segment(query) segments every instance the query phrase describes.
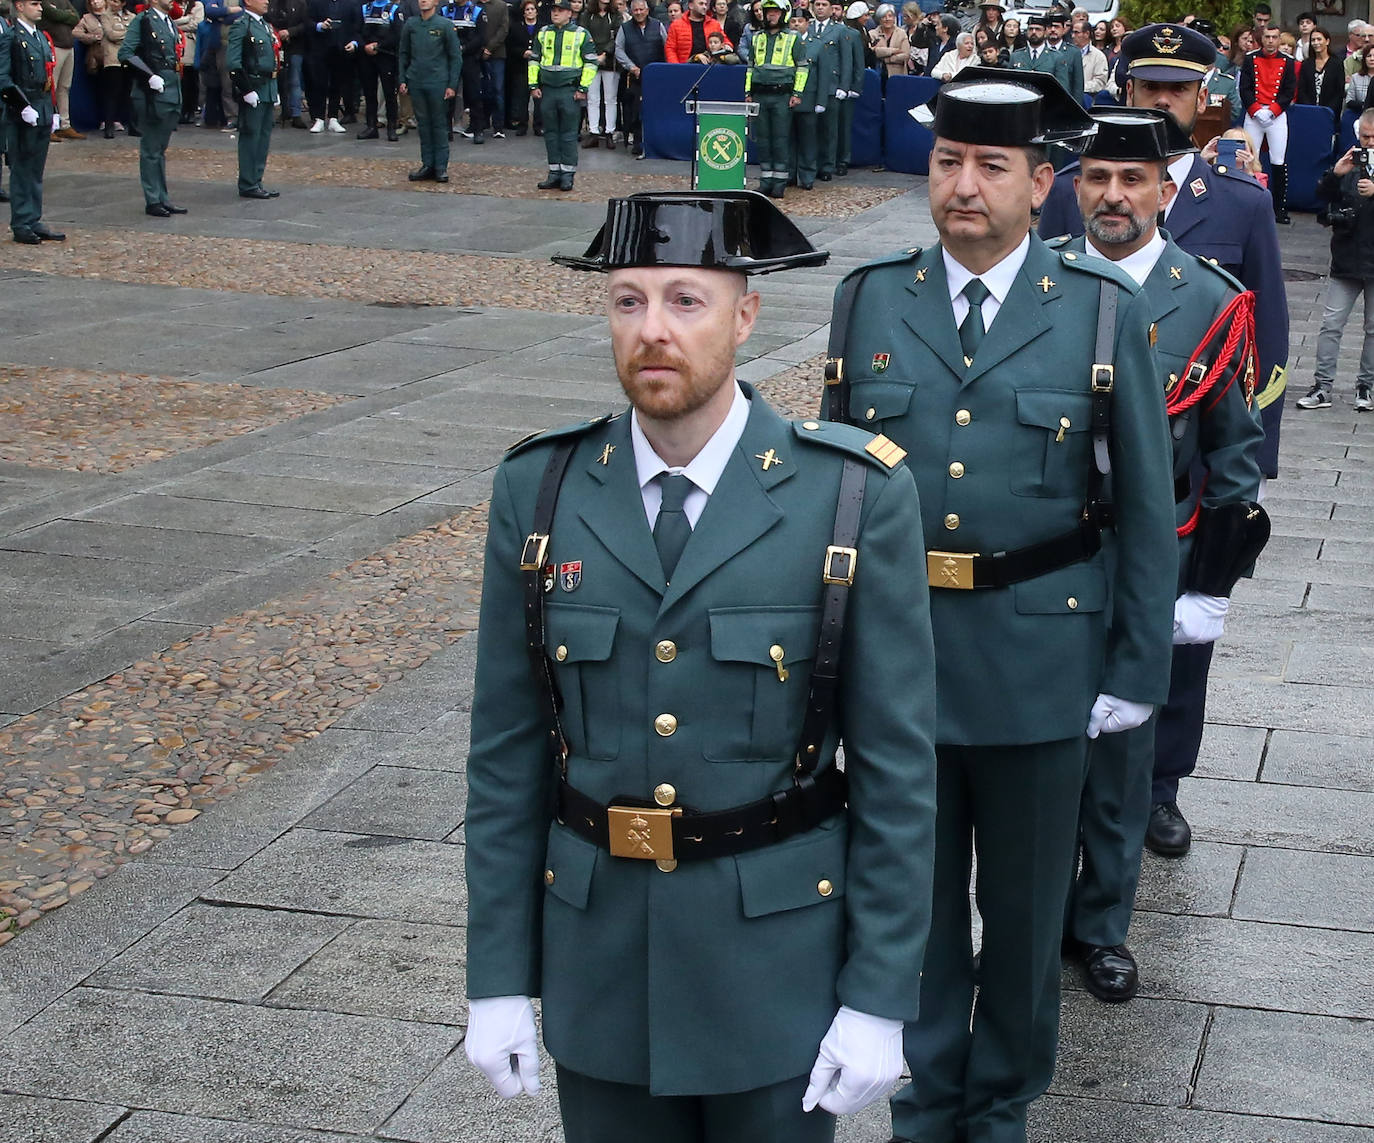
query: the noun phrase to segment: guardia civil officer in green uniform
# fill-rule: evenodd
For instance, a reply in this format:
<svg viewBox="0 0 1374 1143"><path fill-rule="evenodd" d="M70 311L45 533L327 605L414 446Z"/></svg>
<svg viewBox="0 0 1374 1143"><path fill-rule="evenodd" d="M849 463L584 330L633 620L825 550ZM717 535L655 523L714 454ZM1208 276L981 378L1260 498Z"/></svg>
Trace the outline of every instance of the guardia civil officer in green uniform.
<svg viewBox="0 0 1374 1143"><path fill-rule="evenodd" d="M845 10L843 48L848 53L848 89L839 105L839 116L836 139L836 154L835 175L844 177L848 173L851 154L853 124L865 77L865 63L866 23L870 15L870 10L865 0L853 0Z"/></svg>
<svg viewBox="0 0 1374 1143"><path fill-rule="evenodd" d="M819 102L821 40L811 29L811 21L804 10L799 9L789 16L789 28L800 39L800 62L806 69L807 81L800 95L800 102L791 109L791 165L789 183L794 182L804 190L812 189L819 172L818 153L818 122L825 109Z"/></svg>
<svg viewBox="0 0 1374 1143"><path fill-rule="evenodd" d="M930 173L930 209L941 240L933 250L910 250L856 271L840 285L832 327L829 413L880 430L906 449L920 490L938 674L936 867L931 935L923 972L921 1013L907 1029L904 1050L914 1080L891 1101L894 1136L923 1143L1024 1143L1026 1107L1049 1086L1056 1053L1061 944L1089 737L1142 725L1167 694L1172 603L1178 566L1164 400L1149 342L1150 309L1131 279L1103 260L1049 249L1029 231L1032 207L1044 199L1053 177L1044 146L1091 134L1093 122L1052 76L971 67L937 96ZM974 974L968 891L973 848L977 850L977 900L983 921L980 973ZM1101 549L1109 482L1117 560Z"/></svg>
<svg viewBox="0 0 1374 1143"><path fill-rule="evenodd" d="M398 93L410 96L420 134L421 166L407 175L410 182L431 180L448 183L449 144L447 102L454 97L461 78L462 57L461 48L452 20L437 14L437 0L418 0L419 15L408 18L402 29L398 50Z"/></svg>
<svg viewBox="0 0 1374 1143"><path fill-rule="evenodd" d="M277 76L281 60L280 45L275 31L265 20L269 0L242 0L245 15L231 25L228 34L227 65L238 104L238 193L241 198L268 199L277 197L279 192L265 189L262 184L270 146L275 106L279 104Z"/></svg>
<svg viewBox="0 0 1374 1143"><path fill-rule="evenodd" d="M549 175L536 186L542 190L572 190L578 162L578 137L582 108L586 101L588 87L595 81L598 65L595 45L587 30L572 24L571 0L553 0L550 15L551 22L536 33L528 66L528 81L533 97L540 100Z"/></svg>
<svg viewBox="0 0 1374 1143"><path fill-rule="evenodd" d="M615 364L630 411L538 437L511 450L495 477L483 588L467 816L469 1055L506 1097L538 1087L532 996L541 995L545 1045L555 1061L566 1143L806 1143L834 1139L835 1119L883 1096L900 1073L902 1021L915 1017L929 905L933 810L934 669L925 588L909 574L921 557L919 509L913 482L893 442L842 425L786 422L734 374L734 351L748 338L760 304L745 276L824 260L770 201L755 192L638 195L610 202L607 223L576 267L605 271ZM838 738L844 737L845 771L834 766Z"/></svg>
<svg viewBox="0 0 1374 1143"><path fill-rule="evenodd" d="M782 198L794 164L791 148L791 110L801 105L801 93L807 88L808 68L801 36L787 28L790 11L784 0L762 0L764 28L753 36L745 81L746 97L759 105L759 113L754 119L756 153L760 169L760 191L770 197Z"/></svg>
<svg viewBox="0 0 1374 1143"><path fill-rule="evenodd" d="M1050 242L1051 248L1108 259L1140 285L1151 311L1159 375L1170 419L1179 555L1178 597L1174 605L1174 644L1213 642L1221 633L1231 588L1268 535L1268 520L1256 502L1261 477L1257 458L1264 434L1252 402L1256 368L1252 296L1225 270L1181 250L1156 222L1178 189L1167 177L1167 163L1197 149L1169 113L1141 107L1094 110L1098 131L1086 144L1076 184L1086 237ZM1138 728L1097 738L1091 745L1080 819L1082 862L1066 927L1070 948L1083 962L1088 991L1105 1002L1128 1001L1138 990L1138 968L1126 942L1150 810L1156 718ZM1223 359L1223 345L1234 333L1235 350Z"/></svg>
<svg viewBox="0 0 1374 1143"><path fill-rule="evenodd" d="M11 228L14 242L37 245L45 240L62 241L66 236L42 224L42 183L51 132L58 127L52 88L54 50L47 36L37 26L42 11L41 0L13 0L13 24L0 23L0 98L7 108L8 122L1 128L7 132L10 178Z"/></svg>
<svg viewBox="0 0 1374 1143"><path fill-rule="evenodd" d="M812 9L815 18L809 35L820 41L817 59L816 123L818 158L818 179L829 182L835 174L838 154L838 140L841 120L840 106L848 97L848 89L852 86L851 57L847 47L845 29L835 4L828 0L813 0Z"/></svg>
<svg viewBox="0 0 1374 1143"><path fill-rule="evenodd" d="M187 213L186 209L171 203L167 192L165 155L171 136L179 121L181 102L180 79L180 36L169 15L171 0L151 0L150 4L131 21L118 51L118 60L136 72L132 97L135 121L141 134L139 145L140 184L145 197L145 214L162 218Z"/></svg>

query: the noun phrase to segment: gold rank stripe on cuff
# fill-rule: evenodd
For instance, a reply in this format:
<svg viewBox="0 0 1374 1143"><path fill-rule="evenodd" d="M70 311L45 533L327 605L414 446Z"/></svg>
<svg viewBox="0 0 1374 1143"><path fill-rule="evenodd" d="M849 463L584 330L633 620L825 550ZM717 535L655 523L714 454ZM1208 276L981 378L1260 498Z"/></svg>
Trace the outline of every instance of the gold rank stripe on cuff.
<svg viewBox="0 0 1374 1143"><path fill-rule="evenodd" d="M893 468L907 456L907 451L888 438L884 435L877 435L865 445L865 450L888 468Z"/></svg>

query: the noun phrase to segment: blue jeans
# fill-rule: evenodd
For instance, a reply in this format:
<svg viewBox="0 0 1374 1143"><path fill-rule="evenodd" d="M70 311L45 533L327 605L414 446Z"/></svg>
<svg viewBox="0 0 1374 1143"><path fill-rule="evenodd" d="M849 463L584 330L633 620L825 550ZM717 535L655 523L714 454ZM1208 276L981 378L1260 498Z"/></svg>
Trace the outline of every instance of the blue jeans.
<svg viewBox="0 0 1374 1143"><path fill-rule="evenodd" d="M303 54L288 54L286 56L287 71L286 96L288 118L294 118L302 114L303 106Z"/></svg>
<svg viewBox="0 0 1374 1143"><path fill-rule="evenodd" d="M506 59L488 59L482 63L485 93L488 100L488 117L492 130L504 132L506 125L506 93L505 89Z"/></svg>

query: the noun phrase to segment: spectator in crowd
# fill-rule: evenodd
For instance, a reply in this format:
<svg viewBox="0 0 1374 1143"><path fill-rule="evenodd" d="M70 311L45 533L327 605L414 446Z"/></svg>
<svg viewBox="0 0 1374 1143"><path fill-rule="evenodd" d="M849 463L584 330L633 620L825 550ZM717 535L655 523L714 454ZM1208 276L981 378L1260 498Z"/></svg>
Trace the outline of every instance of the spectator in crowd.
<svg viewBox="0 0 1374 1143"><path fill-rule="evenodd" d="M986 40L978 48L978 59L981 66L994 67L1005 66L1007 61L1003 54L1002 50L995 41Z"/></svg>
<svg viewBox="0 0 1374 1143"><path fill-rule="evenodd" d="M282 86L283 116L294 128L307 129L311 124L304 114L304 70L307 12L306 0L272 0L267 19L276 31L283 50L282 66L285 73L285 82Z"/></svg>
<svg viewBox="0 0 1374 1143"><path fill-rule="evenodd" d="M1356 300L1364 297L1363 345L1355 383L1354 411L1374 412L1374 284L1374 110L1365 110L1358 121L1358 144L1347 151L1318 183L1318 194L1329 203L1325 217L1332 230L1330 270L1317 346L1314 382L1310 391L1296 402L1304 410L1329 408L1342 335Z"/></svg>
<svg viewBox="0 0 1374 1143"><path fill-rule="evenodd" d="M1262 1L1256 4L1253 13L1253 25L1257 39L1262 39L1262 32L1272 25L1272 10L1269 4Z"/></svg>
<svg viewBox="0 0 1374 1143"><path fill-rule="evenodd" d="M1347 76L1353 75L1360 67L1369 37L1370 25L1361 20L1352 20L1348 26L1346 50L1344 65Z"/></svg>
<svg viewBox="0 0 1374 1143"><path fill-rule="evenodd" d="M199 107L199 85L196 65L197 44L199 29L205 19L204 4L199 0L182 0L181 15L174 18L174 25L182 36L181 60L182 66L181 82L182 100L180 124L191 125L197 122Z"/></svg>
<svg viewBox="0 0 1374 1143"><path fill-rule="evenodd" d="M704 62L708 59L707 36L711 30L720 31L724 36L724 30L716 19L707 13L708 0L688 0L686 12L668 27L665 47L666 63L680 63L693 61Z"/></svg>
<svg viewBox="0 0 1374 1143"><path fill-rule="evenodd" d="M530 126L530 90L528 80L528 62L532 54L534 38L538 31L538 6L535 0L524 0L517 15L514 11L508 25L506 56L508 61L506 121L509 128L514 130L517 136L526 136ZM538 104L535 103L536 134L542 133L538 119Z"/></svg>
<svg viewBox="0 0 1374 1143"><path fill-rule="evenodd" d="M724 18L717 12L717 18L722 24L727 38L743 52L744 48L741 38L746 28L754 24L754 11L758 4L750 5L739 3L731 6L727 3Z"/></svg>
<svg viewBox="0 0 1374 1143"><path fill-rule="evenodd" d="M895 9L891 3L882 3L876 10L878 26L869 33L871 45L882 76L884 95L886 91L886 81L889 76L907 74L910 67L910 41L905 29L898 26Z"/></svg>
<svg viewBox="0 0 1374 1143"><path fill-rule="evenodd" d="M1310 37L1312 32L1316 27L1316 20L1310 12L1303 12L1297 17L1296 24L1298 31L1296 39L1295 59L1302 63L1308 58L1311 50Z"/></svg>
<svg viewBox="0 0 1374 1143"><path fill-rule="evenodd" d="M665 8L665 17L661 20L665 25L665 30L674 22L682 18L684 14L684 8L681 0L669 0Z"/></svg>
<svg viewBox="0 0 1374 1143"><path fill-rule="evenodd" d="M1350 75L1345 92L1345 107L1359 115L1369 103L1371 80L1374 75L1374 61L1362 55L1356 71Z"/></svg>
<svg viewBox="0 0 1374 1143"><path fill-rule="evenodd" d="M204 109L204 122L206 126L218 125L230 130L235 124L236 106L227 69L227 38L230 25L241 17L242 9L239 0L205 0L205 22L198 31L198 40L204 39L204 47L198 41L196 62ZM214 110L210 109L214 94ZM207 29L212 32L208 37L205 33Z"/></svg>
<svg viewBox="0 0 1374 1143"><path fill-rule="evenodd" d="M1091 44L1101 52L1110 67L1114 66L1117 49L1114 39L1111 34L1109 22L1101 20L1092 25L1091 32Z"/></svg>
<svg viewBox="0 0 1374 1143"><path fill-rule="evenodd" d="M1246 56L1257 48L1253 29L1247 26L1238 26L1232 31L1232 47L1228 56L1234 74L1238 77Z"/></svg>
<svg viewBox="0 0 1374 1143"><path fill-rule="evenodd" d="M125 10L123 0L106 0L104 11L99 14L103 36L102 47L104 65L100 74L100 92L103 115L103 134L106 139L114 139L116 131L128 124L131 135L135 132L130 99L131 75L118 61L118 52L134 14Z"/></svg>
<svg viewBox="0 0 1374 1143"><path fill-rule="evenodd" d="M614 150L617 124L618 91L620 75L616 67L615 52L615 41L620 22L609 0L591 0L582 24L591 37L595 49L598 67L597 75L587 93L587 113L588 135L582 145L586 148L596 148L604 138L608 150Z"/></svg>
<svg viewBox="0 0 1374 1143"><path fill-rule="evenodd" d="M346 117L346 94L349 90L353 59L345 47L357 42L361 23L361 6L349 0L308 0L306 41L307 45L306 72L307 98L314 121L310 129L311 133L346 133L341 120Z"/></svg>
<svg viewBox="0 0 1374 1143"><path fill-rule="evenodd" d="M630 0L630 20L622 24L616 35L615 57L625 76L624 92L625 140L635 157L640 159L644 158L641 112L643 81L643 69L653 63L665 62L666 29L660 21L650 18L647 0Z"/></svg>
<svg viewBox="0 0 1374 1143"><path fill-rule="evenodd" d="M708 36L708 56L718 65L737 65L741 63L741 56L730 48L723 31L720 32L711 32ZM608 144L608 149L613 149L612 145Z"/></svg>
<svg viewBox="0 0 1374 1143"><path fill-rule="evenodd" d="M1268 188L1268 176L1263 170L1254 140L1240 127L1233 127L1223 132L1221 136L1210 140L1201 152L1202 159L1215 167L1218 157L1218 144L1220 140L1232 140L1242 143L1242 147L1236 151L1236 162L1239 168L1247 172L1263 187Z"/></svg>
<svg viewBox="0 0 1374 1143"><path fill-rule="evenodd" d="M1085 95L1095 95L1106 87L1109 76L1108 62L1104 54L1091 43L1091 30L1086 23L1079 23L1072 34L1073 43L1082 58L1083 90Z"/></svg>
<svg viewBox="0 0 1374 1143"><path fill-rule="evenodd" d="M955 50L942 56L931 73L932 78L944 82L951 80L966 67L978 63L974 50L974 38L971 33L961 32L955 38Z"/></svg>
<svg viewBox="0 0 1374 1143"><path fill-rule="evenodd" d="M400 35L405 19L399 5L392 0L367 0L362 6L360 39L355 50L364 96L364 122L356 137L360 140L378 139L380 133L378 117L378 88L381 88L386 117L387 140L396 142L399 111L398 98L397 57Z"/></svg>
<svg viewBox="0 0 1374 1143"><path fill-rule="evenodd" d="M87 0L86 9L72 30L75 41L82 44L83 69L94 87L98 90L100 81L99 77L103 66L103 53L102 49L103 31L100 22L100 14L104 9L104 0Z"/></svg>
<svg viewBox="0 0 1374 1143"><path fill-rule="evenodd" d="M47 34L55 53L55 63L51 79L60 124L52 133L52 140L85 139L84 135L73 128L70 121L70 92L74 71L74 39L73 30L80 18L72 0L43 0L39 30Z"/></svg>
<svg viewBox="0 0 1374 1143"><path fill-rule="evenodd" d="M997 0L979 4L979 18L972 31L976 34L980 29L986 31L994 42L1001 33L1002 26L1005 21L1005 7Z"/></svg>
<svg viewBox="0 0 1374 1143"><path fill-rule="evenodd" d="M1345 99L1345 75L1342 61L1334 57L1330 51L1330 37L1326 30L1315 26L1309 34L1307 57L1300 64L1296 102L1324 106L1331 109L1338 125Z"/></svg>
<svg viewBox="0 0 1374 1143"><path fill-rule="evenodd" d="M1296 38L1293 34L1286 31L1281 31L1279 38L1279 51L1283 54L1296 61Z"/></svg>
<svg viewBox="0 0 1374 1143"><path fill-rule="evenodd" d="M506 41L513 13L507 0L489 0L484 7L487 17L487 40L482 59L483 96L486 103L487 119L495 139L505 139L507 70Z"/></svg>
<svg viewBox="0 0 1374 1143"><path fill-rule="evenodd" d="M457 0L446 4L440 9L441 15L453 22L462 52L461 83L462 106L467 110L468 124L466 130L460 129L462 137L471 139L475 145L485 144L487 103L483 97L483 54L487 40L487 4L477 0ZM459 113L455 99L448 102L449 132L453 132Z"/></svg>
<svg viewBox="0 0 1374 1143"><path fill-rule="evenodd" d="M927 64L927 74L933 74L934 69L942 57L955 51L957 44L957 38L962 28L957 18L949 14L940 15L934 25L936 39L929 49Z"/></svg>
<svg viewBox="0 0 1374 1143"><path fill-rule="evenodd" d="M1009 18L1003 23L999 44L1004 55L1009 57L1014 51L1028 47L1028 40L1021 30L1021 22L1015 18Z"/></svg>
<svg viewBox="0 0 1374 1143"><path fill-rule="evenodd" d="M1296 66L1293 60L1279 52L1279 29L1267 26L1264 30L1261 50L1246 57L1240 79L1241 99L1246 111L1244 128L1253 139L1262 137L1268 144L1271 169L1271 192L1276 223L1287 224L1291 221L1287 209L1287 176L1286 155L1289 131L1287 111L1297 93Z"/></svg>

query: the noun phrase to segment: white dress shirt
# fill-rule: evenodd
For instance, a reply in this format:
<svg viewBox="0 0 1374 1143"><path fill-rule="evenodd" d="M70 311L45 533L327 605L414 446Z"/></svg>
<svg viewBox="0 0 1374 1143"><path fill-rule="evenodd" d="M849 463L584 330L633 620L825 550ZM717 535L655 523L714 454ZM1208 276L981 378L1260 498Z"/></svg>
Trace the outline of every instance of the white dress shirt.
<svg viewBox="0 0 1374 1143"><path fill-rule="evenodd" d="M1178 157L1169 163L1167 168L1169 177L1175 184L1177 188L1177 192L1165 209L1164 216L1167 221L1173 207L1187 190L1187 181L1193 166L1194 153L1189 153Z"/></svg>
<svg viewBox="0 0 1374 1143"><path fill-rule="evenodd" d="M981 305L985 330L989 330L1028 255L1030 240L1028 234L1016 249L986 272L976 275L957 262L946 249L942 250L956 329L960 326L969 309L969 301L961 292L973 277L979 277L990 292Z"/></svg>
<svg viewBox="0 0 1374 1143"><path fill-rule="evenodd" d="M1090 255L1109 261L1125 272L1142 287L1154 268L1165 247L1165 241L1157 229L1151 240L1139 250L1120 260L1112 260L1096 246L1091 237L1087 237L1084 250Z"/></svg>
<svg viewBox="0 0 1374 1143"><path fill-rule="evenodd" d="M736 384L732 404L723 422L694 458L684 467L671 467L658 455L643 433L636 410L631 416L631 435L637 474L644 509L651 530L656 522L662 498L662 489L656 479L662 473L686 475L694 486L685 499L684 512L690 524L695 527L744 431L749 416L750 404Z"/></svg>

